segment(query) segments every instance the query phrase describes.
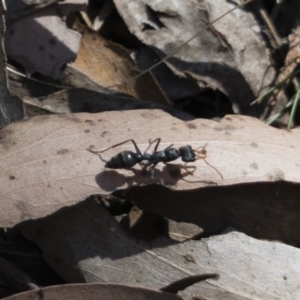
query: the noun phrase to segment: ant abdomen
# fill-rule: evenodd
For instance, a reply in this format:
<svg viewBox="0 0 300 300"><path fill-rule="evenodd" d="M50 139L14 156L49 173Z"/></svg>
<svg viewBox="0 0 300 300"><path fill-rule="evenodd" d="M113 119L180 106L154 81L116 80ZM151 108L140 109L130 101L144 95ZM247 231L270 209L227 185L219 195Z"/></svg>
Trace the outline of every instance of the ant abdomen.
<svg viewBox="0 0 300 300"><path fill-rule="evenodd" d="M107 161L105 166L108 168L114 169L125 168L129 168L133 166L137 163L141 161L141 160L137 154L131 151L123 151L113 157L108 161Z"/></svg>

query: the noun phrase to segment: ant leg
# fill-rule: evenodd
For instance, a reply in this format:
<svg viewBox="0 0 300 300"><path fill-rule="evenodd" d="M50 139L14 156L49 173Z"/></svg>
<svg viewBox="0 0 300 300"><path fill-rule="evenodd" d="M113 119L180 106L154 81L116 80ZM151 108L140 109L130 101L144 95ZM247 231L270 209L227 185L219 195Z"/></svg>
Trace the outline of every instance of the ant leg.
<svg viewBox="0 0 300 300"><path fill-rule="evenodd" d="M181 168L183 168L189 175L193 176L196 169L196 167L194 166L186 166L186 164L182 165ZM187 169L192 168L193 168L193 171L190 171Z"/></svg>
<svg viewBox="0 0 300 300"><path fill-rule="evenodd" d="M147 162L147 163L143 165L143 169L145 169L150 166L153 165L155 166L160 162L158 158L157 160L151 162Z"/></svg>
<svg viewBox="0 0 300 300"><path fill-rule="evenodd" d="M158 162L156 163L154 163L150 168L150 176L152 180L154 179L154 175L155 167L156 166Z"/></svg>
<svg viewBox="0 0 300 300"><path fill-rule="evenodd" d="M101 151L94 150L89 148L90 149L86 149L92 153L97 154L102 153L110 149L112 149L116 147L126 143L130 141L132 142L135 148L137 153L140 154L141 154L141 151L140 150L133 139L129 139L125 141L114 145L108 148Z"/></svg>
<svg viewBox="0 0 300 300"><path fill-rule="evenodd" d="M157 143L154 148L153 153L157 152L158 147L161 140L161 138L159 138L155 139L155 140L151 142L151 144L155 142L156 140L157 142Z"/></svg>
<svg viewBox="0 0 300 300"><path fill-rule="evenodd" d="M172 147L174 144L173 143L171 144L162 151L164 151Z"/></svg>
<svg viewBox="0 0 300 300"><path fill-rule="evenodd" d="M149 140L149 145L145 151L144 153L146 153L152 144L156 142L157 140L157 143L154 148L153 153L153 154L157 152L158 147L161 140L161 138L158 138L154 140L152 141L153 140ZM168 149L173 146L173 143L171 144L166 148L162 151L164 151Z"/></svg>
<svg viewBox="0 0 300 300"><path fill-rule="evenodd" d="M151 166L150 169L151 179L154 179L154 170L155 166L159 163L159 160L154 161L150 162L149 162L144 165L142 169L142 171L146 170L147 168L147 167Z"/></svg>
<svg viewBox="0 0 300 300"><path fill-rule="evenodd" d="M155 146L153 153L155 153L161 140L161 138L158 138L152 141L153 140L149 139L149 144L147 148L144 152L145 153L146 153L153 143L157 142L157 144Z"/></svg>

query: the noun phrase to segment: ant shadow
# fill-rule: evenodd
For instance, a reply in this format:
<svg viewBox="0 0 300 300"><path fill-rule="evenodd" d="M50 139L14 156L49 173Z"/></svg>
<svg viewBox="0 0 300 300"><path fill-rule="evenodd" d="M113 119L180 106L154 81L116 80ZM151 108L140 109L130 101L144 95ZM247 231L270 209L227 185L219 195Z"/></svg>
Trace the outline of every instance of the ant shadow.
<svg viewBox="0 0 300 300"><path fill-rule="evenodd" d="M161 169L155 168L154 177L152 180L151 176L151 172L147 169L142 169L128 168L125 170L133 172L132 176L123 174L121 169L116 170L108 169L110 170L105 170L100 173L96 175L95 180L99 187L104 190L109 192L125 186L130 187L137 185L141 185L156 184L166 186L176 186L179 180L182 180L191 183L204 183L210 185L219 185L216 183L211 181L201 180L189 180L185 177L193 176L193 172L196 170L196 166L191 166L179 164L167 164Z"/></svg>

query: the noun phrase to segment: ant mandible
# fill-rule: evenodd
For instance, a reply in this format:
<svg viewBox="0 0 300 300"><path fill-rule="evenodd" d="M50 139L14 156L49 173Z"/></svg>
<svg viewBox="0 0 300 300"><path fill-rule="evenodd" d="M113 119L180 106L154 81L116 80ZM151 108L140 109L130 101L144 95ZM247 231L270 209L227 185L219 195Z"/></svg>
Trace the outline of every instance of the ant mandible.
<svg viewBox="0 0 300 300"><path fill-rule="evenodd" d="M148 162L143 166L143 170L150 166L150 172L152 180L154 177L154 171L155 167L159 162L163 162L164 164L169 165L167 163L175 160L181 157L183 162L193 162L199 159L206 159L206 152L205 148L207 144L200 150L195 150L189 145L182 146L178 149L172 148L173 144L169 145L168 147L160 151L156 151L162 138L158 138L152 141L149 141L149 145L143 154L141 152L136 143L133 139L129 139L123 142L114 145L108 148L101 151L97 151L90 149L87 150L101 157L101 153L114 148L131 141L135 148L136 152L130 151L123 151L119 153L106 162L105 167L112 169L123 169L130 168L138 163L140 164L143 160ZM154 142L157 142L155 146L152 154L147 153L147 151ZM223 176L217 171L221 177ZM183 165L182 167L186 169ZM196 153L198 154L196 157Z"/></svg>

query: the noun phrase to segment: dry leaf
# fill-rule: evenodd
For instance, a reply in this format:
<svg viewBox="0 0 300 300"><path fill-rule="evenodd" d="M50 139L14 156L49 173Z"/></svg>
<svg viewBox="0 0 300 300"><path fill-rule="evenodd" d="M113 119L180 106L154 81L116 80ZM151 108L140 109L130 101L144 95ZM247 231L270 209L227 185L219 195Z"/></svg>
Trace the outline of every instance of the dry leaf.
<svg viewBox="0 0 300 300"><path fill-rule="evenodd" d="M61 284L65 283L59 275L46 263L39 247L35 244L26 240L16 228L10 229L1 229L0 238L0 254L1 258L11 264L17 271L12 274L3 262L1 260L0 269L0 281L2 280L0 288L0 298L4 297L2 290L8 290L8 294L6 296L14 294L18 291L12 287L14 281L24 281L23 288L19 290L20 292L31 288L37 288L37 286L45 286ZM6 284L3 283L5 277ZM10 280L7 278L11 276Z"/></svg>
<svg viewBox="0 0 300 300"><path fill-rule="evenodd" d="M111 215L91 198L90 200L58 212L49 217L35 221L26 222L18 227L26 237L37 242L42 249L49 264L68 282L80 281L95 282L115 282L135 285L158 289L186 276L207 273L217 273L221 277L217 280L207 280L194 285L180 293L186 299L243 299L298 299L299 295L298 282L300 254L298 249L276 242L259 241L237 232L233 232L197 241L189 241L181 243L165 238L153 240L151 244L136 240L121 230Z"/></svg>
<svg viewBox="0 0 300 300"><path fill-rule="evenodd" d="M87 0L68 0L61 4L54 5L44 10L41 10L15 21L8 26L6 34L5 45L8 57L22 64L26 70L27 74L38 72L44 75L57 79L63 77L62 66L69 62L74 61L79 47L80 39L80 34L67 28L65 23L58 14L58 12L65 16L73 10L81 10L85 8Z"/></svg>
<svg viewBox="0 0 300 300"><path fill-rule="evenodd" d="M182 298L174 295L162 292L139 287L134 287L118 284L102 284L96 283L94 284L75 284L56 286L49 287L30 292L19 294L2 299L5 300L27 300L38 299L42 296L42 300L72 299L75 300L101 299L106 300L175 300L183 300Z"/></svg>
<svg viewBox="0 0 300 300"><path fill-rule="evenodd" d="M180 222L186 222L195 224L201 227L206 234L211 233L218 233L229 225L253 237L266 239L279 240L292 245L299 245L300 241L300 216L298 212L300 209L299 195L300 191L300 185L294 183L278 181L279 182L268 182L252 183L214 187L209 187L188 191L173 191L161 186L134 187L126 191L124 196L125 200L133 202L142 210L158 214L170 219Z"/></svg>
<svg viewBox="0 0 300 300"><path fill-rule="evenodd" d="M46 111L55 113L87 112L91 113L107 111L112 111L119 110L117 111L140 109L160 109L169 113L174 116L183 120L189 120L193 117L187 113L176 109L172 107L168 107L158 103L146 101L141 101L123 93L113 92L95 85L96 84L88 86L91 81L83 80L80 86L83 86L87 82L86 88L76 88L60 91L49 95L49 96L40 98L24 97L23 102L29 105L38 107ZM95 90L89 90L90 86Z"/></svg>
<svg viewBox="0 0 300 300"><path fill-rule="evenodd" d="M36 117L21 123L12 124L0 132L0 170L1 210L0 214L1 226L9 226L23 220L45 216L64 206L76 203L95 193L107 194L118 188L125 188L129 186L155 182L180 190L188 190L210 185L227 185L247 182L272 181L282 180L299 182L300 156L297 149L300 149L299 130L287 132L271 128L254 118L238 116L227 116L220 123L200 119L184 122L158 110L138 110L134 111L107 112L99 114L80 114ZM154 181L151 180L149 173L142 172L141 166L137 165L130 170L120 169L107 169L97 155L90 153L87 148L104 149L130 138L135 139L142 152L146 150L149 139L154 139L159 137L163 139L158 149L164 149L172 143L177 147L189 144L195 149L206 145L207 154L206 161L210 166L201 159L189 164L195 170L193 177L182 169L182 163L179 159L172 167L161 164L156 165ZM102 157L105 161L123 150L134 150L131 142L103 153Z"/></svg>
<svg viewBox="0 0 300 300"><path fill-rule="evenodd" d="M19 292L27 291L32 289L36 289L37 287L32 281L32 279L28 277L28 275L19 269L14 265L6 260L0 257L0 297L3 298L13 294L14 293L21 293Z"/></svg>
<svg viewBox="0 0 300 300"><path fill-rule="evenodd" d="M171 103L174 103L175 100L199 94L202 90L196 83L185 78L175 75L172 71L168 66L164 64L160 64L150 72L153 77L159 85L160 87ZM132 54L139 68L144 71L149 68L153 66L153 64L159 61L160 57L152 50L148 47L140 47ZM145 73L142 78L146 75Z"/></svg>
<svg viewBox="0 0 300 300"><path fill-rule="evenodd" d="M31 13L35 11L43 8L54 3L58 2L60 0L31 0L27 1L19 0L5 0L6 5L7 9L5 16L6 22L9 23L16 19L17 19L27 14Z"/></svg>
<svg viewBox="0 0 300 300"><path fill-rule="evenodd" d="M191 223L179 222L174 221L172 220L168 220L168 228L169 232L168 233L170 237L174 240L176 240L182 242L186 240L193 239L195 239L203 234L203 229L202 229L198 226ZM176 208L176 210L180 210L178 209Z"/></svg>
<svg viewBox="0 0 300 300"><path fill-rule="evenodd" d="M8 88L7 75L5 67L6 67L6 56L4 50L3 44L5 28L4 21L1 17L0 23L0 38L1 42L0 51L0 67L1 71L0 76L0 87L1 85L0 94L0 129L12 122L20 120L23 118L23 106L21 100L16 96L10 94ZM4 14L3 5L0 5L0 15L2 16Z"/></svg>
<svg viewBox="0 0 300 300"><path fill-rule="evenodd" d="M300 17L300 2L296 1L277 1L275 6L273 9L272 14L272 18L276 26L276 28L278 32L281 37L287 37L290 33L291 35L291 29L292 29L298 26L299 22L298 21Z"/></svg>
<svg viewBox="0 0 300 300"><path fill-rule="evenodd" d="M43 250L45 258L55 271L68 282L114 282L131 284L159 289L187 276L208 273L214 273L215 268L210 267L206 270L201 266L185 265L180 254L171 255L172 249L164 249L169 245L173 245L177 242L168 239L152 243L153 249L149 249L149 244L133 238L124 232L108 211L100 206L93 198L79 204L56 213L43 219L23 223L18 228L27 238L36 242ZM201 286L206 284L202 281Z"/></svg>
<svg viewBox="0 0 300 300"><path fill-rule="evenodd" d="M223 91L233 103L233 109L236 113L259 114L250 104L263 88L271 83L274 77L275 73L268 56L259 26L252 13L239 9L232 12L208 28L167 61L168 66L177 74L186 77L191 76L198 81L200 87L209 87ZM126 23L130 31L136 35L143 43L149 46L162 58L171 53L182 45L208 24L233 8L232 4L222 0L208 0L199 2L176 0L162 2L141 0L137 1L115 0L114 2L120 14Z"/></svg>
<svg viewBox="0 0 300 300"><path fill-rule="evenodd" d="M139 74L138 70L130 56L129 51L119 45L106 40L100 34L86 30L83 33L82 40L76 61L71 65L86 74L89 78L100 86L107 87L115 85ZM122 85L119 89L120 92L126 93L140 99L156 102L164 104L168 104L166 97L164 95L150 75L149 74L145 77L141 78L136 81L132 81L125 85Z"/></svg>
<svg viewBox="0 0 300 300"><path fill-rule="evenodd" d="M293 72L295 72L297 67L300 62L300 26L298 26L294 32L289 36L289 50L286 56L283 68L281 69L276 81L273 86L278 85L278 89L276 89L268 100L268 104L265 108L265 112L267 115L279 113L283 111L287 104L288 100L285 89L290 83L291 81L295 80L294 83L297 88L298 81L296 81L294 76L291 76ZM286 115L281 118L281 124L288 124L290 116Z"/></svg>

